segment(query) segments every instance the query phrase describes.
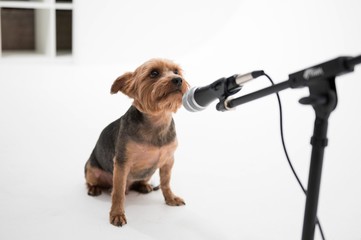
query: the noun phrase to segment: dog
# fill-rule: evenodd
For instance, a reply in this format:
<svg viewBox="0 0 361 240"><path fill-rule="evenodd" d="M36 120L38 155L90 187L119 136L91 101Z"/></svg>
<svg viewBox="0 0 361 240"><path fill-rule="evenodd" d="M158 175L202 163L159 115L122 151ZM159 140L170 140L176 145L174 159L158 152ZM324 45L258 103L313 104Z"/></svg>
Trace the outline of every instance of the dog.
<svg viewBox="0 0 361 240"><path fill-rule="evenodd" d="M163 59L151 59L140 66L133 72L126 72L115 80L111 87L111 93L114 94L120 91L134 100L127 112L118 119L111 123L102 131L94 149L85 165L85 177L89 196L99 196L104 188L112 189L111 198L111 207L109 217L111 224L120 227L127 223L124 210L125 196L130 189L142 193L147 193L160 188L151 186L148 182L156 170L159 169L160 185L166 204L172 206L178 206L185 205L184 200L173 193L170 187L171 172L174 161L174 155L177 145L175 125L172 115L181 107L183 94L189 89L189 85L184 78L180 66L169 60Z"/></svg>

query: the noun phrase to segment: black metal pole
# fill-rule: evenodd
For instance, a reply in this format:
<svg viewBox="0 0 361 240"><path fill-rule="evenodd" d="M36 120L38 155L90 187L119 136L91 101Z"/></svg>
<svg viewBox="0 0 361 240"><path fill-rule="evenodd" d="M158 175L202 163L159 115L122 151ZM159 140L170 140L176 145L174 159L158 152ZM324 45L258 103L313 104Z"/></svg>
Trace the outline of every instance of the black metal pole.
<svg viewBox="0 0 361 240"><path fill-rule="evenodd" d="M304 218L302 237L302 240L313 240L314 238L315 227L317 222L317 213L319 196L323 161L325 148L328 144L327 133L329 116L335 109L337 105L337 94L335 82L335 77L331 77L329 78L321 79L315 84L309 85L310 96L299 100L303 104L310 104L314 109L316 117L314 124L314 128L313 135L311 139L312 150L311 155L309 175L306 199Z"/></svg>
<svg viewBox="0 0 361 240"><path fill-rule="evenodd" d="M251 93L235 99L230 100L227 104L228 109L229 108L232 108L237 106L254 100L271 94L276 93L285 89L290 88L290 84L289 80L277 84L264 89Z"/></svg>
<svg viewBox="0 0 361 240"><path fill-rule="evenodd" d="M306 203L305 210L303 227L302 240L310 240L314 239L314 235L317 218L317 213L319 194L322 169L323 162L324 150L327 145L327 136L328 118L324 119L316 117L313 136L311 139L311 143L313 147L312 150L310 166L307 193Z"/></svg>

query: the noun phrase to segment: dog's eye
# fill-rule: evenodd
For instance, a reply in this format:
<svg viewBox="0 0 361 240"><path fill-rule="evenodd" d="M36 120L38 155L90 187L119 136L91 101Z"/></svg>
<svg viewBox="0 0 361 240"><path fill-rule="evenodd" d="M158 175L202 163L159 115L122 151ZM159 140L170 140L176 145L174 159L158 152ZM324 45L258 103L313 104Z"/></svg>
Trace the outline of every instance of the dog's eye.
<svg viewBox="0 0 361 240"><path fill-rule="evenodd" d="M155 77L159 76L159 72L156 70L152 70L150 74L151 79L152 78L156 78Z"/></svg>
<svg viewBox="0 0 361 240"><path fill-rule="evenodd" d="M174 70L173 73L178 75L179 73L179 71L178 70Z"/></svg>

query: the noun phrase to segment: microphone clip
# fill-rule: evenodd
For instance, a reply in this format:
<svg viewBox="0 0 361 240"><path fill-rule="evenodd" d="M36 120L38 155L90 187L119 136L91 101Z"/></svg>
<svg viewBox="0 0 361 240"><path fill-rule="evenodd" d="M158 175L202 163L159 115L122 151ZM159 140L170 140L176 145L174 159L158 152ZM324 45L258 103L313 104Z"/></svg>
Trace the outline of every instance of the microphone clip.
<svg viewBox="0 0 361 240"><path fill-rule="evenodd" d="M218 98L220 100L219 101L216 106L216 110L224 112L225 111L232 110L232 109L227 107L227 103L232 99L231 96L237 93L242 89L243 85L238 85L236 82L238 75L236 74L232 76L221 80L222 84L223 94L220 94Z"/></svg>
<svg viewBox="0 0 361 240"><path fill-rule="evenodd" d="M240 75L236 74L226 79L225 84L226 84L224 94L219 98L220 102L216 105L216 109L219 111L225 112L224 111L232 110L235 108L228 107L228 103L232 100L234 99L230 97L230 96L235 94L241 90L244 84L251 80L259 77L265 74L263 70L257 70L259 71L254 71L246 74Z"/></svg>

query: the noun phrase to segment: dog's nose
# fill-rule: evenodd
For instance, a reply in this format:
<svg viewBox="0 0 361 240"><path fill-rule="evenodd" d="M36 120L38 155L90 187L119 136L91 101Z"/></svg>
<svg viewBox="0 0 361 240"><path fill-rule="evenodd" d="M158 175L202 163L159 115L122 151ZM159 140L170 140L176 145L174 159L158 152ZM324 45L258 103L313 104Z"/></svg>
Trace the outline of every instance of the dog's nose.
<svg viewBox="0 0 361 240"><path fill-rule="evenodd" d="M180 87L182 83L182 78L178 77L174 78L171 80L173 84L174 84L178 87Z"/></svg>

